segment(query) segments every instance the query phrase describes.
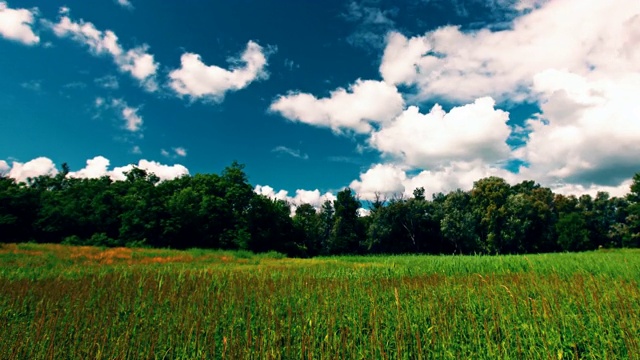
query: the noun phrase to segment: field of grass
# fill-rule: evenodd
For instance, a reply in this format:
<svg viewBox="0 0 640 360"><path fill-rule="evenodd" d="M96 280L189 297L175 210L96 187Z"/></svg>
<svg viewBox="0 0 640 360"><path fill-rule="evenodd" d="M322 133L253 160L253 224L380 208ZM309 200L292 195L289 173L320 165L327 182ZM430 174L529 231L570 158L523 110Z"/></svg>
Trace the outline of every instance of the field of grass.
<svg viewBox="0 0 640 360"><path fill-rule="evenodd" d="M0 359L13 359L349 359L640 359L640 250L624 250L520 256L398 256L287 259L275 253L258 255L248 253L194 250L106 249L56 245L0 244Z"/></svg>

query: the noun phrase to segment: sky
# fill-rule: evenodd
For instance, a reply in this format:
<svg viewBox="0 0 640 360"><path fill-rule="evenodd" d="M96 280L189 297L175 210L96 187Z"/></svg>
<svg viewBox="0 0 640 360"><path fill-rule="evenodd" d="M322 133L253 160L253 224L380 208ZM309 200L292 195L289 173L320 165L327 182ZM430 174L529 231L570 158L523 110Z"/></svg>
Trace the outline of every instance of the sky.
<svg viewBox="0 0 640 360"><path fill-rule="evenodd" d="M424 187L427 194L470 188L482 177L500 176L512 184L531 179L560 193L577 195L605 190L618 197L628 192L631 178L640 168L640 0L388 0L322 1L256 0L219 1L93 0L0 0L0 172L21 181L34 176L57 173L65 162L72 169L69 176L90 178L108 175L118 181L134 165L155 173L162 179L197 173L218 173L235 160L246 165L246 172L256 192L297 204L306 202L318 205L344 187L351 187L363 201L378 193L386 197L410 195L416 187Z"/></svg>

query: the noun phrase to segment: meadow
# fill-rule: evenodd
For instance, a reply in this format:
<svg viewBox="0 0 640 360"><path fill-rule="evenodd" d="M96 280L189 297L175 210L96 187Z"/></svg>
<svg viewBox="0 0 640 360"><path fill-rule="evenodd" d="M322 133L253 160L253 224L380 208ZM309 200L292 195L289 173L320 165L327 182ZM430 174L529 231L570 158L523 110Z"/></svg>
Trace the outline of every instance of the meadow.
<svg viewBox="0 0 640 360"><path fill-rule="evenodd" d="M36 244L0 244L0 359L405 359L640 359L640 250L619 250L516 256L361 256L288 259L277 253L255 254L247 252L80 247Z"/></svg>

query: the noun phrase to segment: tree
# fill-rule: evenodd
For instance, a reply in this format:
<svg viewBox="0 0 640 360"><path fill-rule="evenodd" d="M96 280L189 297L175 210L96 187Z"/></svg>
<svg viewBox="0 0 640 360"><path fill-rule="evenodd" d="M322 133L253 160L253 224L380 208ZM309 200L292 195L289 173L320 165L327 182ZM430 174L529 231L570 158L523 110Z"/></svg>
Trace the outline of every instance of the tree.
<svg viewBox="0 0 640 360"><path fill-rule="evenodd" d="M441 221L441 230L444 240L450 245L449 249L443 249L444 251L465 254L483 251L478 234L476 229L478 225L476 221L476 217L471 210L471 196L467 193L457 188L457 190L448 194L443 204L443 211L444 215Z"/></svg>
<svg viewBox="0 0 640 360"><path fill-rule="evenodd" d="M493 176L476 181L471 192L471 205L475 214L482 246L487 253L499 253L503 251L503 246L502 229L504 225L505 219L503 206L511 192L510 186L504 179Z"/></svg>
<svg viewBox="0 0 640 360"><path fill-rule="evenodd" d="M516 186L511 189L518 191L510 195L503 206L504 226L502 230L503 246L503 252L513 253L545 252L554 250L555 236L554 230L555 218L553 210L553 194L549 188L542 188L538 185L532 186Z"/></svg>
<svg viewBox="0 0 640 360"><path fill-rule="evenodd" d="M556 225L556 230L558 234L558 244L563 251L581 251L589 249L589 234L586 228L586 222L583 214L576 212L570 213L562 213Z"/></svg>
<svg viewBox="0 0 640 360"><path fill-rule="evenodd" d="M362 232L358 218L358 210L361 205L359 201L354 196L351 189L346 188L337 194L337 197L333 204L335 212L332 231L329 238L328 249L330 254L337 254L354 253L359 250L359 242Z"/></svg>
<svg viewBox="0 0 640 360"><path fill-rule="evenodd" d="M322 219L313 206L307 203L304 203L297 207L293 218L293 222L297 237L301 238L305 253L308 256L315 256L320 254L322 250L322 238L323 232Z"/></svg>
<svg viewBox="0 0 640 360"><path fill-rule="evenodd" d="M622 245L626 247L640 247L640 173L636 173L633 178L630 188L630 192L627 196L628 206L626 210L628 214L626 219L627 233L622 240Z"/></svg>
<svg viewBox="0 0 640 360"><path fill-rule="evenodd" d="M330 248L331 235L335 220L335 212L333 204L330 200L325 200L321 208L319 216L321 224L321 244L320 253L324 255L329 254Z"/></svg>
<svg viewBox="0 0 640 360"><path fill-rule="evenodd" d="M247 221L250 238L247 249L256 252L266 252L272 250L288 254L290 256L299 256L304 255L303 246L296 241L292 218L290 216L290 208L289 204L281 200L273 200L261 195L255 194L250 201L250 207Z"/></svg>

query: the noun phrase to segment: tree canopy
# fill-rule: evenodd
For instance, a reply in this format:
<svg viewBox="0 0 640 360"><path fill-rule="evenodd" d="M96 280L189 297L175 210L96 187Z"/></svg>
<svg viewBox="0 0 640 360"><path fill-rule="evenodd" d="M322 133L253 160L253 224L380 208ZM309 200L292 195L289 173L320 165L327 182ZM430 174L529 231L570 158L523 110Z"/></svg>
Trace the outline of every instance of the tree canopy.
<svg viewBox="0 0 640 360"><path fill-rule="evenodd" d="M0 242L23 242L27 241L108 246L147 246L151 247L241 249L257 252L278 251L293 256L308 256L355 253L504 254L587 250L602 247L640 247L640 173L635 175L628 196L621 198L612 197L606 192L578 197L556 194L530 180L512 186L499 177L479 179L470 191L458 190L425 198L425 188L417 188L411 197L396 196L389 200L378 196L369 204L367 216L358 216L362 203L349 187L340 191L334 201L326 200L318 210L309 204L299 204L292 213L290 204L254 193L242 166L235 162L218 174L187 175L162 182L156 175L135 167L127 173L125 181L114 181L109 178L83 179L70 177L66 164L55 177L41 176L20 184L5 176L0 177Z"/></svg>

